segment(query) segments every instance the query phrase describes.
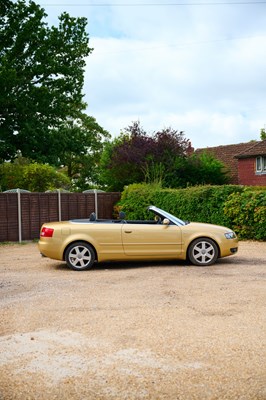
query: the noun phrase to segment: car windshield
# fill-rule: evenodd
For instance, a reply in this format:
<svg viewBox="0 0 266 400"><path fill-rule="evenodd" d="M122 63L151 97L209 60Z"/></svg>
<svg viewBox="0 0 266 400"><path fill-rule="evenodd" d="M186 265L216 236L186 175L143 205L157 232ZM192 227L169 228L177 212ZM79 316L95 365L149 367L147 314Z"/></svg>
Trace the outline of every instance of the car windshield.
<svg viewBox="0 0 266 400"><path fill-rule="evenodd" d="M155 212L157 215L157 213L173 222L175 224L179 226L183 226L187 224L186 222L167 212L161 209L156 207L153 207L149 210Z"/></svg>

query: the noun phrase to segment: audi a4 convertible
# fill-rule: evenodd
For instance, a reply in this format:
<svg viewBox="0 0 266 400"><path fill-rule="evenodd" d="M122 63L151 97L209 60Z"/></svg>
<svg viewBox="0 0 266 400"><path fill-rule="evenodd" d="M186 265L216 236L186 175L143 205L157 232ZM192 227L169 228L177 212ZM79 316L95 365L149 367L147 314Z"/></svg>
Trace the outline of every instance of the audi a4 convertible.
<svg viewBox="0 0 266 400"><path fill-rule="evenodd" d="M58 260L65 261L69 267L75 270L83 270L90 269L95 262L151 260L186 260L197 266L208 266L214 264L218 258L225 257L236 253L238 249L238 240L236 234L231 230L225 227L209 224L190 222L186 222L155 206L147 207L153 218L149 220L127 220L122 212L119 219L98 220L93 212L88 219L81 219L58 222L52 222L46 223L41 227L40 238L38 245L40 251L43 256Z"/></svg>

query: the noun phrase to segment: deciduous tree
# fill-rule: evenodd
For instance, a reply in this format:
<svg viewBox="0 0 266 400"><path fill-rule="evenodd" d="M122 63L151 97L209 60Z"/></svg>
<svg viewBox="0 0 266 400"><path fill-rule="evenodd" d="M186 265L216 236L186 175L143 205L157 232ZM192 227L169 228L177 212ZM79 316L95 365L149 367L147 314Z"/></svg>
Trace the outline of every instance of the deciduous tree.
<svg viewBox="0 0 266 400"><path fill-rule="evenodd" d="M164 187L175 188L203 184L223 184L227 182L226 171L223 164L210 155L206 154L198 155L194 153L189 140L185 138L184 133L170 128L164 129L149 135L143 130L138 122L134 122L133 125L125 129L118 138L115 139L106 146L101 159L102 181L109 189L122 191L125 186L134 183L159 183Z"/></svg>
<svg viewBox="0 0 266 400"><path fill-rule="evenodd" d="M185 157L190 146L189 140L185 139L184 134L171 128L164 129L149 135L144 131L139 122L135 122L123 131L119 137L115 139L105 147L101 160L102 182L107 185L109 189L116 190L123 190L124 186L133 183L146 181L163 179L164 184L166 176L173 167L175 159Z"/></svg>
<svg viewBox="0 0 266 400"><path fill-rule="evenodd" d="M93 51L89 46L89 38L85 28L87 22L85 18L72 18L65 12L59 18L58 26L49 27L45 20L47 16L43 8L32 1L21 0L12 2L7 0L1 2L0 17L0 160L11 160L16 157L18 150L25 157L40 161L54 162L54 154L57 158L60 149L59 142L55 133L62 127L67 118L74 121L82 117L86 105L83 101L83 95L82 91L84 78L85 58Z"/></svg>
<svg viewBox="0 0 266 400"><path fill-rule="evenodd" d="M97 182L99 171L99 163L104 142L110 135L101 127L99 125L93 117L83 115L81 119L75 121L71 120L66 120L61 126L56 135L59 149L57 164L65 167L67 175L71 179L75 190L84 190Z"/></svg>

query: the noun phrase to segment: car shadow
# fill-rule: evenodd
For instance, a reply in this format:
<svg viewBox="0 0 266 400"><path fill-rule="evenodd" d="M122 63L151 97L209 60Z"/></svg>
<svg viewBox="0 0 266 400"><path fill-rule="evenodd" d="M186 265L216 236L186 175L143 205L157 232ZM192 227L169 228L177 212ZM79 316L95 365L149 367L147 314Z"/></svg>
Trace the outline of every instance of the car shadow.
<svg viewBox="0 0 266 400"><path fill-rule="evenodd" d="M104 262L98 263L96 262L93 267L88 270L82 272L88 271L113 270L113 271L120 270L127 270L145 268L151 268L166 267L175 268L179 267L194 268L199 268L204 269L215 268L216 266L220 266L224 265L225 266L234 264L233 260L225 258L217 260L217 261L214 265L210 266L196 266L192 264L186 260L148 261L124 261L126 262L116 261ZM73 270L68 267L66 263L54 263L54 268L60 271L64 271L69 270L69 271L78 272Z"/></svg>
<svg viewBox="0 0 266 400"><path fill-rule="evenodd" d="M112 270L133 269L143 268L160 267L168 266L169 267L187 267L191 265L187 261L179 260L174 260L172 261L127 261L125 262L115 261L96 263L88 271ZM66 263L57 263L52 265L55 269L60 270L71 270Z"/></svg>
<svg viewBox="0 0 266 400"><path fill-rule="evenodd" d="M94 269L106 269L110 270L131 269L143 268L160 267L165 267L163 266L171 267L175 267L179 266L183 267L191 265L186 261L180 260L172 260L170 261L132 261L120 262L116 261L99 263L100 264L95 264Z"/></svg>

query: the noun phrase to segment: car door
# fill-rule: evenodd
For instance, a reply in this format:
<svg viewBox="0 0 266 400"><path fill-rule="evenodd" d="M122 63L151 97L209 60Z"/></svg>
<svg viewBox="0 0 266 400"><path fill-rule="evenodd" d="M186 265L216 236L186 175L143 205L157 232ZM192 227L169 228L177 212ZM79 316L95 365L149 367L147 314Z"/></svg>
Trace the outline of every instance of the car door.
<svg viewBox="0 0 266 400"><path fill-rule="evenodd" d="M123 225L122 230L122 241L125 254L131 256L149 256L161 258L173 258L181 253L182 247L182 233L180 227L174 225L152 224L134 224L128 223Z"/></svg>

